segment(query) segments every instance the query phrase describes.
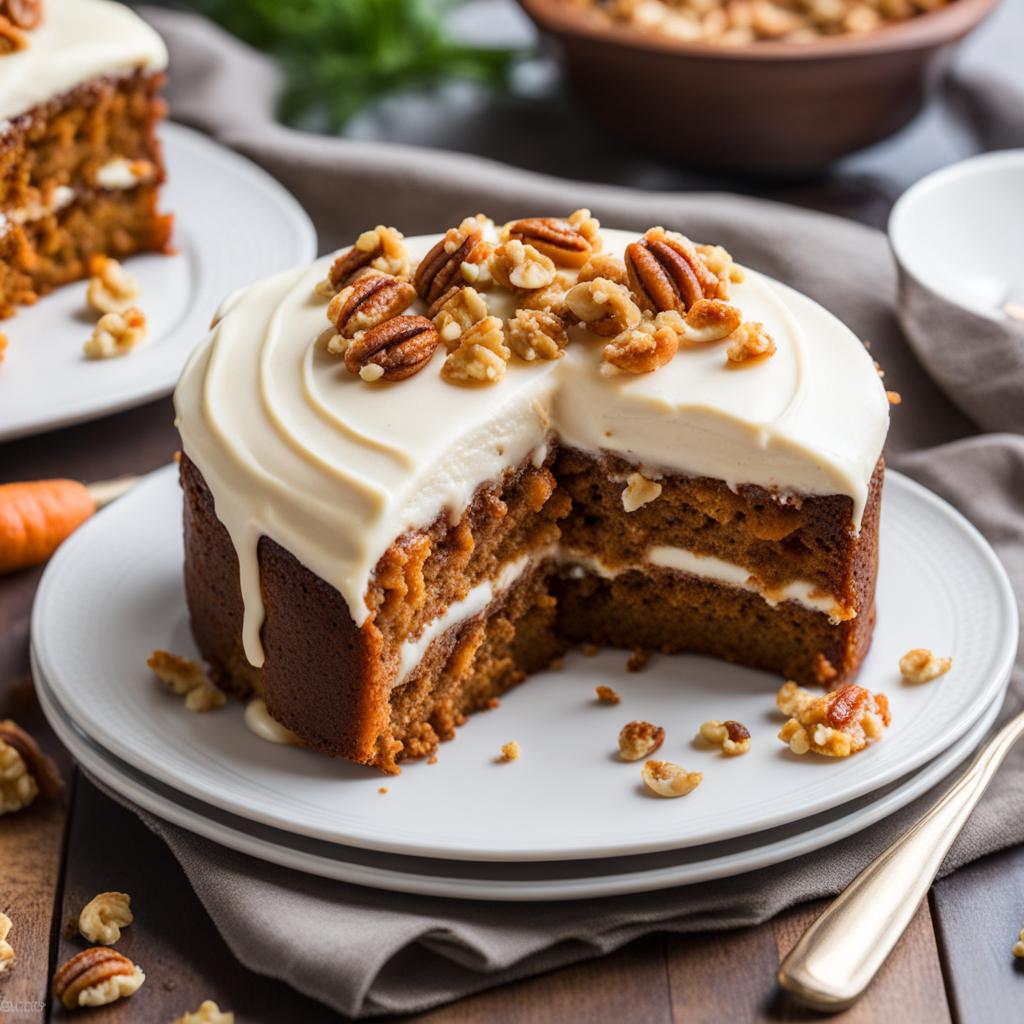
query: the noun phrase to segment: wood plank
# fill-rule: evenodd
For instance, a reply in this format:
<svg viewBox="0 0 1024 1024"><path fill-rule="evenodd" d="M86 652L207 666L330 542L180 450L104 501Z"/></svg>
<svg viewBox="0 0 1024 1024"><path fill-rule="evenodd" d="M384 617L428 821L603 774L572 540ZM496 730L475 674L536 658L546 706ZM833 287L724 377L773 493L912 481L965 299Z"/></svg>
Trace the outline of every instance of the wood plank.
<svg viewBox="0 0 1024 1024"><path fill-rule="evenodd" d="M977 860L937 883L932 891L931 902L949 996L956 1020L962 1024L987 1024L994 1021L1019 1021L1024 1019L1024 961L1013 957L1010 949L1024 925L1024 847L1018 847Z"/></svg>

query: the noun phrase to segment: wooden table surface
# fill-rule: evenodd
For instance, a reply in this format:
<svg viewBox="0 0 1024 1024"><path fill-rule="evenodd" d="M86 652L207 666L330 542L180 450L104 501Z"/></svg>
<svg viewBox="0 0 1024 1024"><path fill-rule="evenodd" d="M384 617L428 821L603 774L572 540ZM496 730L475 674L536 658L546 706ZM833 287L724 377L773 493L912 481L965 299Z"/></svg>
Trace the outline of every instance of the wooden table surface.
<svg viewBox="0 0 1024 1024"><path fill-rule="evenodd" d="M0 908L14 920L15 969L0 980L0 1020L18 1024L66 1017L49 997L49 980L56 966L83 946L74 936L78 911L97 891L123 890L131 893L137 918L117 947L145 967L148 982L131 1001L82 1013L83 1021L163 1024L208 998L235 1012L237 1022L319 1024L339 1016L282 984L248 971L235 960L166 847L130 813L97 791L75 767L47 726L34 698L28 660L28 617L40 571L28 571L0 580L0 717L15 717L59 761L68 784L63 799L0 818ZM656 934L634 942L612 955L490 990L414 1019L434 1022L588 1022L736 1022L816 1019L779 992L773 979L779 961L823 904L800 906L757 928L684 937ZM836 1021L938 1024L952 1020L973 1024L1024 1021L1024 961L1014 961L1009 946L1024 921L1024 847L978 860L937 885L866 997ZM177 448L170 402L165 400L112 417L0 446L0 482L56 476L95 480L150 470L168 462Z"/></svg>

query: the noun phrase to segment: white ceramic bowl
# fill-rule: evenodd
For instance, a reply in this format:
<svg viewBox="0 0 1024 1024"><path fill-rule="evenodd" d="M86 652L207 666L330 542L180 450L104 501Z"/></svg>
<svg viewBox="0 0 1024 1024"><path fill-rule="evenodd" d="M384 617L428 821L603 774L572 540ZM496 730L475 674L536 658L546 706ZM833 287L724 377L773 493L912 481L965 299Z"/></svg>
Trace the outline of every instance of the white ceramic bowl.
<svg viewBox="0 0 1024 1024"><path fill-rule="evenodd" d="M1024 150L1010 150L977 156L929 175L910 188L897 202L889 220L889 238L899 269L899 310L902 327L925 367L962 409L986 429L1024 431L1024 403L1019 402L1020 383L1024 376Z"/></svg>

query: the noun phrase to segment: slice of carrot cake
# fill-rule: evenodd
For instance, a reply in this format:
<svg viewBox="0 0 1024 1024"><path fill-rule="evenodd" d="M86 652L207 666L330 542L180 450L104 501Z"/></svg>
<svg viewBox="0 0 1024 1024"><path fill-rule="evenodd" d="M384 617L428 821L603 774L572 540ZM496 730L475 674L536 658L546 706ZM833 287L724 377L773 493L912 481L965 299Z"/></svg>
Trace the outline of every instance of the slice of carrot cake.
<svg viewBox="0 0 1024 1024"><path fill-rule="evenodd" d="M221 684L241 695L257 694L271 716L315 749L394 772L400 759L431 753L466 717L576 643L703 653L779 673L800 683L839 686L855 677L872 637L887 398L871 359L853 333L814 301L761 274L737 267L726 251L656 227L641 235L602 230L584 210L567 219L529 218L499 228L472 217L443 235L405 239L390 227L368 231L349 249L252 287L229 301L187 367L175 392L185 501L185 580L194 636Z"/></svg>
<svg viewBox="0 0 1024 1024"><path fill-rule="evenodd" d="M158 191L165 169L154 129L166 110L160 95L168 54L159 36L128 7L104 0L21 0L2 4L0 41L8 41L0 56L0 318L50 290L88 275L90 258L99 255L121 258L139 252L167 250L172 219L158 211Z"/></svg>

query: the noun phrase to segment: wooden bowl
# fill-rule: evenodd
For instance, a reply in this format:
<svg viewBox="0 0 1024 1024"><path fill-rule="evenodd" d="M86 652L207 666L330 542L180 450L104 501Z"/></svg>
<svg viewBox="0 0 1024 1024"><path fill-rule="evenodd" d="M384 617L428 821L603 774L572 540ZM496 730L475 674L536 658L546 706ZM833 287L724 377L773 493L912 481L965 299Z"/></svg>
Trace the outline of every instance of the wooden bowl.
<svg viewBox="0 0 1024 1024"><path fill-rule="evenodd" d="M568 78L579 101L614 134L676 158L689 167L752 176L807 176L844 155L883 139L901 128L920 110L935 75L953 45L992 12L998 0L956 0L944 8L857 37L833 37L806 44L766 42L730 47L681 42L622 26L613 26L560 0L518 0L543 34L557 45Z"/></svg>

